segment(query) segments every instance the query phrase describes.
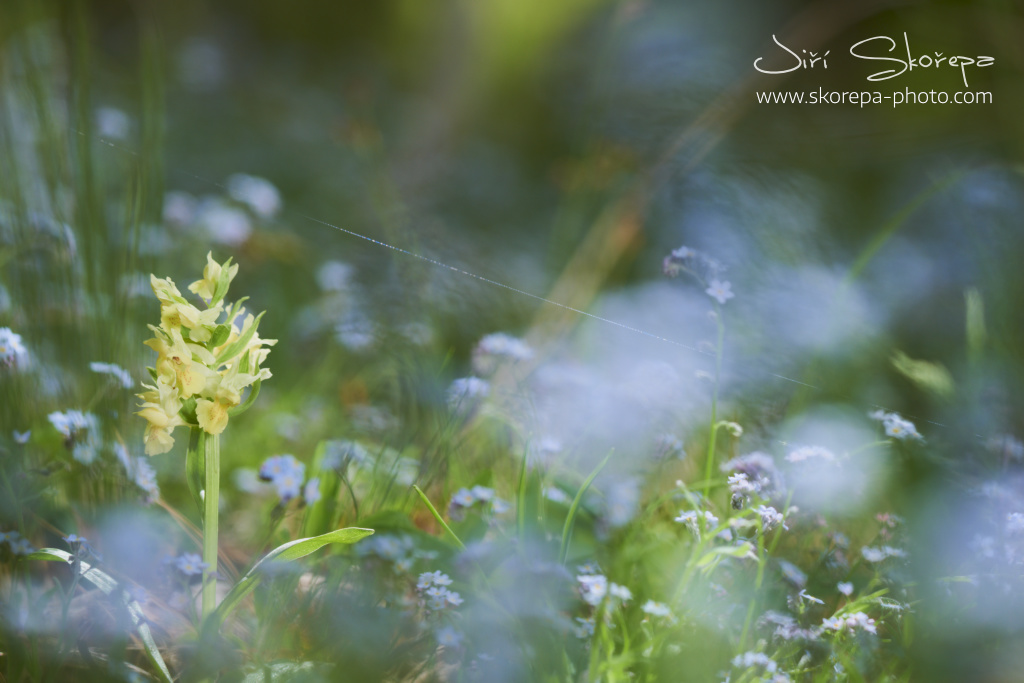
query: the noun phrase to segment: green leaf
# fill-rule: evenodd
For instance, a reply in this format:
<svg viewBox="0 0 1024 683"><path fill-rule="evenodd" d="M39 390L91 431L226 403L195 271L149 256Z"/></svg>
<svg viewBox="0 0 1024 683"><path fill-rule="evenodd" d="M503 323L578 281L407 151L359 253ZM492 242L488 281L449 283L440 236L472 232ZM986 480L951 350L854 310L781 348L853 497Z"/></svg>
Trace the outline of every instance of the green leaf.
<svg viewBox="0 0 1024 683"><path fill-rule="evenodd" d="M250 408L259 394L262 380L257 379L251 387L246 400L237 406L232 407L228 411L229 416L236 416L244 412Z"/></svg>
<svg viewBox="0 0 1024 683"><path fill-rule="evenodd" d="M757 556L752 545L744 543L739 545L719 546L712 549L705 554L697 563L697 567L703 567L708 565L717 558L722 557L748 558L756 560Z"/></svg>
<svg viewBox="0 0 1024 683"><path fill-rule="evenodd" d="M976 363L981 359L986 343L987 336L984 306L984 300L980 291L973 287L965 290L966 326L966 333L968 356L972 363Z"/></svg>
<svg viewBox="0 0 1024 683"><path fill-rule="evenodd" d="M323 464L327 453L327 442L321 441L317 446L314 454L312 476L318 479L319 483L320 499L314 503L307 506L303 523L303 535L312 536L324 533L333 526L338 494L341 485L340 476L331 468L324 468Z"/></svg>
<svg viewBox="0 0 1024 683"><path fill-rule="evenodd" d="M277 661L271 663L249 667L247 667L243 683L278 683L297 681L309 683L324 681L329 673L333 670L334 665L329 663Z"/></svg>
<svg viewBox="0 0 1024 683"><path fill-rule="evenodd" d="M948 370L940 364L911 358L898 349L892 357L891 361L896 370L923 389L944 397L952 395L954 388L953 380Z"/></svg>
<svg viewBox="0 0 1024 683"><path fill-rule="evenodd" d="M198 419L196 413L197 402L195 396L190 396L182 401L182 406L179 411L179 415L190 425L198 425Z"/></svg>
<svg viewBox="0 0 1024 683"><path fill-rule="evenodd" d="M241 310L243 303L250 297L241 297L232 305L227 314L226 320L228 325L230 326L231 322L235 319Z"/></svg>
<svg viewBox="0 0 1024 683"><path fill-rule="evenodd" d="M159 679L165 683L172 683L172 677L159 651L140 605L130 595L115 579L84 561L78 559L77 563L81 577L98 588L106 594L116 593L124 604L139 634L148 657L156 670ZM62 561L70 565L76 564L75 557L66 551L50 548L42 548L28 555L25 559L50 561Z"/></svg>
<svg viewBox="0 0 1024 683"><path fill-rule="evenodd" d="M269 553L253 566L247 574L235 584L207 621L208 627L215 628L236 608L247 595L253 591L263 578L263 570L272 563L293 561L304 557L329 544L352 544L374 533L373 529L357 528L343 528L315 537L299 539L280 546Z"/></svg>
<svg viewBox="0 0 1024 683"><path fill-rule="evenodd" d="M190 438L186 456L186 478L190 492L202 518L204 514L204 503L200 492L203 490L205 478L205 431L199 428L192 427L190 431Z"/></svg>
<svg viewBox="0 0 1024 683"><path fill-rule="evenodd" d="M217 363L223 363L240 354L249 344L258 327L260 321L265 312L261 312L255 319L252 325L234 342L221 352L217 358Z"/></svg>
<svg viewBox="0 0 1024 683"><path fill-rule="evenodd" d="M227 324L220 324L216 326L212 332L211 338L207 344L208 348L213 349L225 343L229 337L231 332L231 327Z"/></svg>
<svg viewBox="0 0 1024 683"><path fill-rule="evenodd" d="M158 375L156 369L152 367L147 367L146 369L150 375L155 384L158 380Z"/></svg>
<svg viewBox="0 0 1024 683"><path fill-rule="evenodd" d="M229 257L222 266L213 296L208 307L212 307L222 300L227 293L230 282L230 273L231 257Z"/></svg>

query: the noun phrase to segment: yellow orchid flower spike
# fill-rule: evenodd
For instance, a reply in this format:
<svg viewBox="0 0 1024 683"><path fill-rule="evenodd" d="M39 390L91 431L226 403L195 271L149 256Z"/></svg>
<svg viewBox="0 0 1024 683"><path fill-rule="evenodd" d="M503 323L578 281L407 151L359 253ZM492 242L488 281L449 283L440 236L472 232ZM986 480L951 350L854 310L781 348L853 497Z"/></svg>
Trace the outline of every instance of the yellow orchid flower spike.
<svg viewBox="0 0 1024 683"><path fill-rule="evenodd" d="M173 430L186 425L191 431L186 457L186 477L195 500L203 511L203 562L207 565L203 577L202 602L204 616L212 611L216 602L216 581L210 580L218 561L218 514L220 465L219 436L226 428L230 415L240 413L249 407L257 396L262 381L271 377L270 370L261 367L275 341L261 339L256 332L261 316L246 315L240 330L234 321L245 312L239 299L230 307L223 302L239 267L228 259L222 264L215 261L210 252L201 278L187 288L203 300L205 308L198 307L185 300L171 279L151 276L151 285L160 305L160 326L150 326L155 335L144 343L157 353L156 362L150 372L154 381L139 397L142 401L136 413L147 422L143 438L147 455L167 453L174 445ZM197 482L191 475L203 471L204 482ZM248 395L243 404L242 393L248 387Z"/></svg>
<svg viewBox="0 0 1024 683"><path fill-rule="evenodd" d="M138 414L147 420L146 443L148 453L165 452L173 446L172 430L175 426L188 425L214 435L222 433L228 421L228 411L241 404L243 389L272 376L270 370L260 369L276 340L264 340L257 335L258 317L245 313L240 301L229 307L222 301L239 268L229 259L222 264L215 260L210 252L201 279L194 282L187 289L204 299L205 309L185 301L172 279L151 276L151 285L161 307L160 326L151 326L155 336L144 342L158 353L153 373L157 385L140 397L143 401ZM235 321L240 318L242 322L240 329Z"/></svg>

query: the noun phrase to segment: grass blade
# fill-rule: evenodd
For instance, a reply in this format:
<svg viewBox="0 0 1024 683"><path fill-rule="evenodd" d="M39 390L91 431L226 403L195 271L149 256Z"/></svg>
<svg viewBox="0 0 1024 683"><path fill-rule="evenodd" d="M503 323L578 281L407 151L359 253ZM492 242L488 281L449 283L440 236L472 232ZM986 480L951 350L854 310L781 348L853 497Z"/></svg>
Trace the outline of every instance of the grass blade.
<svg viewBox="0 0 1024 683"><path fill-rule="evenodd" d="M612 454L615 452L613 448L590 474L581 486L573 500L568 512L563 529L559 558L560 563L564 566L567 559L569 547L571 540L573 525L575 517L583 496L599 473L608 463Z"/></svg>
<svg viewBox="0 0 1024 683"><path fill-rule="evenodd" d="M462 550L465 550L465 546L455 533L447 524L433 505L421 489L417 486L413 484L413 489L417 492L420 497L439 524L448 532Z"/></svg>

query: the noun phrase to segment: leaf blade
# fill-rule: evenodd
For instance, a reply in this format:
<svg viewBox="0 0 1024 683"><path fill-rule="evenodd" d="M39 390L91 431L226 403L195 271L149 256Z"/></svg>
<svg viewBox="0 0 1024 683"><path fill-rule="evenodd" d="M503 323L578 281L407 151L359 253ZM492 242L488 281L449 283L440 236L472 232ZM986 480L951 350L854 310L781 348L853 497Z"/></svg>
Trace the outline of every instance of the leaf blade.
<svg viewBox="0 0 1024 683"><path fill-rule="evenodd" d="M112 577L82 560L78 561L79 572L82 578L109 595L118 591L117 597L123 602L142 641L148 658L156 670L161 681L165 683L172 683L172 677L160 653L159 649L146 621L145 615L139 603ZM68 552L52 548L42 548L26 556L26 559L50 561L62 561L70 565L75 563L74 557Z"/></svg>
<svg viewBox="0 0 1024 683"><path fill-rule="evenodd" d="M275 562L290 562L304 557L329 544L351 544L374 533L372 529L350 527L332 531L315 537L298 539L282 545L270 552L258 561L231 589L208 619L207 626L215 628L238 606L245 597L255 589L262 579L262 570L269 564Z"/></svg>

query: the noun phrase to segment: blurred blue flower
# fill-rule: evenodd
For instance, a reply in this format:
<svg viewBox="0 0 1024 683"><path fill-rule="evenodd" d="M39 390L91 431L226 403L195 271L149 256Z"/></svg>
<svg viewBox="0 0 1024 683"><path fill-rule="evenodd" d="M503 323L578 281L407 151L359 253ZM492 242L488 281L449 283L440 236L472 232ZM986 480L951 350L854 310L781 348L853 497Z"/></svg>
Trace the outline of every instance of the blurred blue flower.
<svg viewBox="0 0 1024 683"><path fill-rule="evenodd" d="M300 493L305 473L305 465L298 461L290 454L269 457L260 467L260 478L273 484L282 502L287 502L293 498L298 497Z"/></svg>
<svg viewBox="0 0 1024 683"><path fill-rule="evenodd" d="M69 410L63 413L55 412L48 415L49 422L65 437L65 445L70 449L75 460L86 465L91 464L96 457L99 446L99 422L95 415L76 410Z"/></svg>
<svg viewBox="0 0 1024 683"><path fill-rule="evenodd" d="M173 560L175 568L184 575L189 577L201 575L210 565L204 563L199 555L194 553L185 553Z"/></svg>
<svg viewBox="0 0 1024 683"><path fill-rule="evenodd" d="M317 502L321 499L321 495L319 486L320 482L318 477L312 477L306 484L303 490L303 497L307 504L313 504Z"/></svg>

